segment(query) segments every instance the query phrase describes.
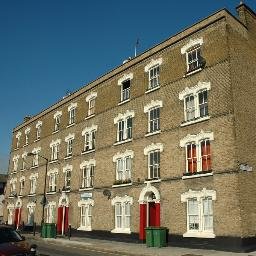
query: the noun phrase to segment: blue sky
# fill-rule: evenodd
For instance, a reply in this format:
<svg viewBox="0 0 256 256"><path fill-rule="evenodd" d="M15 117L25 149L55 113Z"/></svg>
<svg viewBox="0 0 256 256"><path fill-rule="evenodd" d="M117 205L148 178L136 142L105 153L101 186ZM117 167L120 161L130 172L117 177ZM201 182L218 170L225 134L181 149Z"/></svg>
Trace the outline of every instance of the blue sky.
<svg viewBox="0 0 256 256"><path fill-rule="evenodd" d="M72 0L0 0L0 86L1 90L0 113L1 118L0 127L0 172L7 171L12 133L12 129L21 123L25 115L34 115L62 98L68 91L73 92L110 70L121 64L124 59L134 55L134 46L138 37L140 43L138 49L139 54L198 21L225 7L235 15L235 7L239 4L239 0L206 0L184 1L158 0L157 2L150 0L131 0L127 1L117 0ZM256 10L256 0L244 1L251 9Z"/></svg>

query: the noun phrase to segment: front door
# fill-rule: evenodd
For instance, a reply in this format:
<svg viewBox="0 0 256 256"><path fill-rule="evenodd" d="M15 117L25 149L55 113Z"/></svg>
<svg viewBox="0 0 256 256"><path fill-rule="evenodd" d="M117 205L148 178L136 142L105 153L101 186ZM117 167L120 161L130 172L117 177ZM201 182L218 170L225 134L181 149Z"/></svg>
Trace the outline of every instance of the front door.
<svg viewBox="0 0 256 256"><path fill-rule="evenodd" d="M155 202L149 202L148 205L148 226L156 226L156 207Z"/></svg>
<svg viewBox="0 0 256 256"><path fill-rule="evenodd" d="M68 218L68 214L69 208L64 206L62 206L58 208L58 215L57 228L57 232L62 235L66 234L68 230L68 224L69 226Z"/></svg>

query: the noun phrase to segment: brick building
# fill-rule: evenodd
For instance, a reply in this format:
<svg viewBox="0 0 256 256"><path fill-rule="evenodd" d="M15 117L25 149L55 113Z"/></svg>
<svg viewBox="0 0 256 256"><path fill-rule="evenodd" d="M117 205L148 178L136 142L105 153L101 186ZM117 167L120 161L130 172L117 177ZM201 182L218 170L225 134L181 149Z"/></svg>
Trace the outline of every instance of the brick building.
<svg viewBox="0 0 256 256"><path fill-rule="evenodd" d="M101 235L123 239L145 239L145 226L163 226L169 228L169 243L175 245L242 250L255 244L256 224L256 160L255 156L256 144L256 117L254 113L254 100L256 96L256 15L246 4L240 4L237 8L238 17L223 9L188 28L140 55L130 60L36 115L26 119L14 129L7 187L5 219L9 223L18 226L23 222L28 225L36 222L39 226L44 212L44 221L57 224L58 232L62 234L66 232L68 224L85 236Z"/></svg>

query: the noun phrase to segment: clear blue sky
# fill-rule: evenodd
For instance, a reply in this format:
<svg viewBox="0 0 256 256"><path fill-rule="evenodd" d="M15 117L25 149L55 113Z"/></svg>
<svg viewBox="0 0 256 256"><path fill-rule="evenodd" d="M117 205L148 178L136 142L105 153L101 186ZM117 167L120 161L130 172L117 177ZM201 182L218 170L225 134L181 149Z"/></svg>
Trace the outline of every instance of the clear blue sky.
<svg viewBox="0 0 256 256"><path fill-rule="evenodd" d="M64 96L67 91L75 91L106 72L121 64L123 60L134 54L134 47L137 37L140 41L137 53L141 53L196 22L225 7L235 15L235 7L239 4L239 0L197 0L193 1L183 0L176 1L172 0L131 0L127 1L115 0L0 0L0 86L1 90L0 113L1 118L0 125L0 171L7 171L12 129L22 122L24 115L35 115L43 109L53 104ZM256 10L256 0L248 0L244 2L252 8L250 9Z"/></svg>

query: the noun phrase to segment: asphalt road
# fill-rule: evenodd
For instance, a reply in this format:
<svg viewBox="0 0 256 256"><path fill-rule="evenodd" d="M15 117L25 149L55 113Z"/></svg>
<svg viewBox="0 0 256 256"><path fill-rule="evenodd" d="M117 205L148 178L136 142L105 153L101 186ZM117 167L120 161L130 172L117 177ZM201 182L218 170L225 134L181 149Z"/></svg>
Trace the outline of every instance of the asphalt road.
<svg viewBox="0 0 256 256"><path fill-rule="evenodd" d="M75 245L65 245L51 242L45 243L47 242L43 242L37 241L36 243L38 247L38 254L41 256L123 256L126 254L121 254L113 252L106 252L92 249L84 248L83 246Z"/></svg>

